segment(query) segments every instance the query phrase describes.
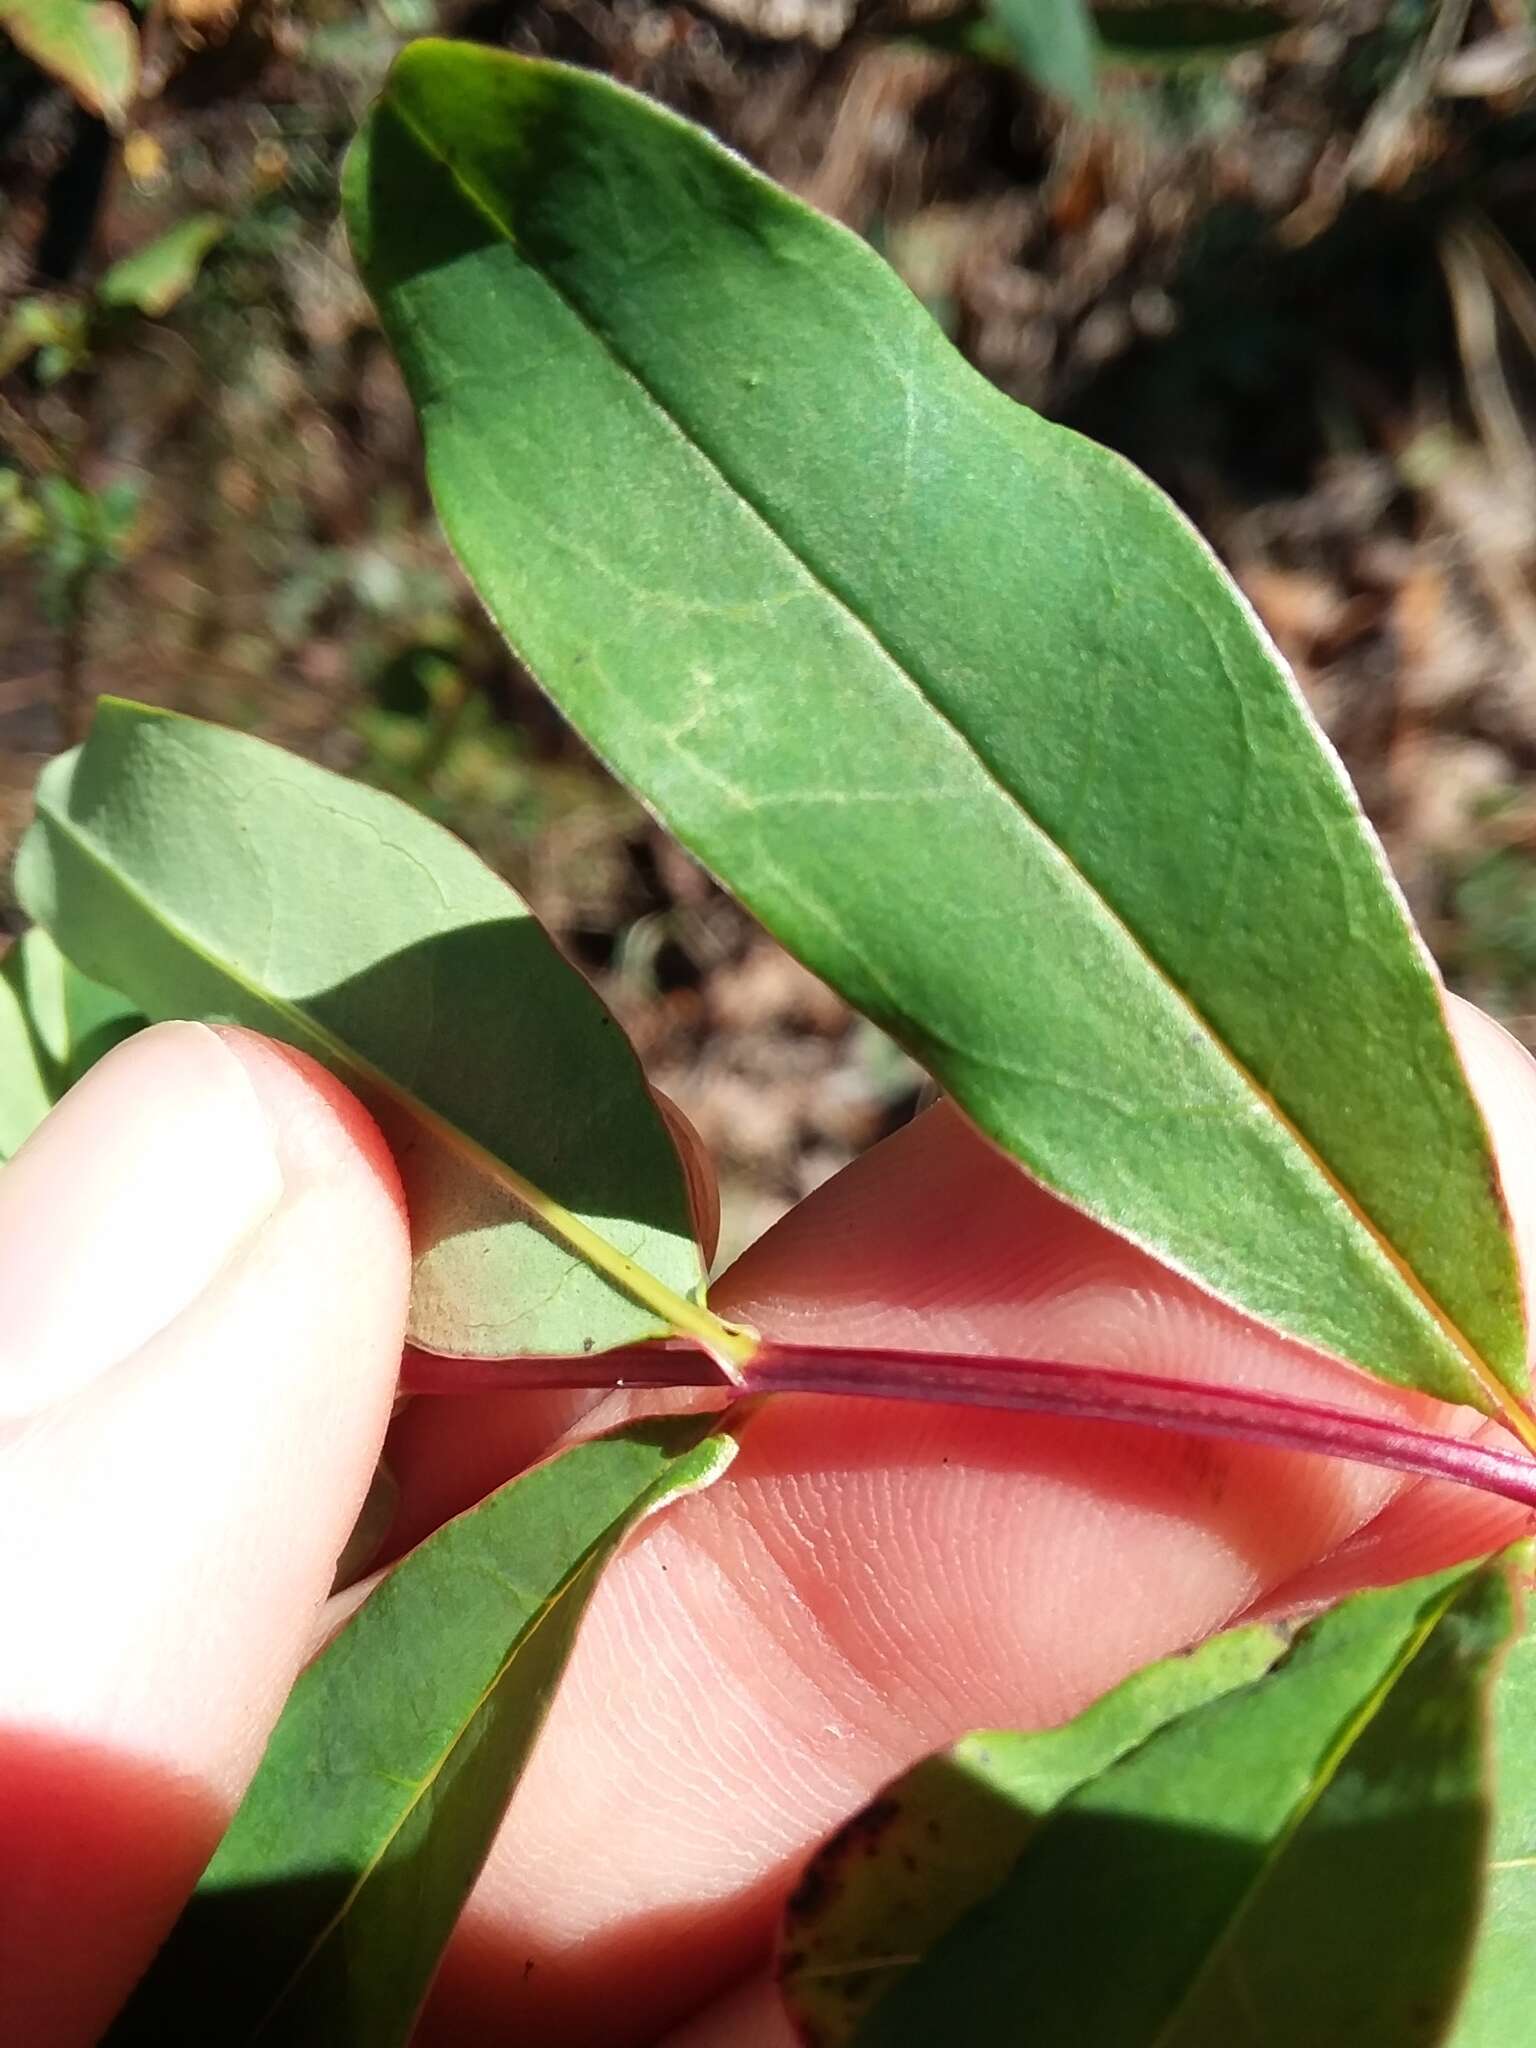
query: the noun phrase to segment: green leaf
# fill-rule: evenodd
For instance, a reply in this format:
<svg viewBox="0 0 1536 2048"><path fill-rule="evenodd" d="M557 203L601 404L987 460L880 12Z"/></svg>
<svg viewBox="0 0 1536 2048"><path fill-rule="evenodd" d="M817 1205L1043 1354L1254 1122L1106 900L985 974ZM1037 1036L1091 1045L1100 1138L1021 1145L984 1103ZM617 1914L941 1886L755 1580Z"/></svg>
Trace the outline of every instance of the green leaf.
<svg viewBox="0 0 1536 2048"><path fill-rule="evenodd" d="M45 1116L53 1101L43 1056L29 1025L19 944L12 944L0 959L0 1165L12 1156Z"/></svg>
<svg viewBox="0 0 1536 2048"><path fill-rule="evenodd" d="M97 299L107 306L134 309L150 317L162 317L191 289L209 252L228 232L228 220L216 211L191 215L147 244L112 264L97 285Z"/></svg>
<svg viewBox="0 0 1536 2048"><path fill-rule="evenodd" d="M35 927L9 948L0 963L0 1162L13 1154L55 1101L103 1055L143 1025L144 1019L122 995L88 979L66 960L46 932Z"/></svg>
<svg viewBox="0 0 1536 2048"><path fill-rule="evenodd" d="M1081 110L1092 106L1095 92L1096 52L1094 30L1085 0L987 0L987 8L1020 65L1039 86L1068 100Z"/></svg>
<svg viewBox="0 0 1536 2048"><path fill-rule="evenodd" d="M383 2048L406 2042L438 1960L533 1746L587 1601L606 1562L639 1518L719 1477L735 1450L730 1436L708 1435L716 1416L650 1423L574 1447L517 1479L433 1535L394 1569L296 1685L245 1800L145 1985L108 2038L110 2046L265 2042L292 2048Z"/></svg>
<svg viewBox="0 0 1536 2048"><path fill-rule="evenodd" d="M0 378L8 375L42 349L60 351L73 365L84 358L87 348L86 324L80 306L61 296L37 295L17 301L0 324Z"/></svg>
<svg viewBox="0 0 1536 2048"><path fill-rule="evenodd" d="M1448 1036L1440 988L1346 782L1273 648L1206 547L1160 494L1119 459L1011 404L969 368L881 260L675 117L590 74L460 45L424 41L404 53L347 169L353 244L419 406L436 503L489 610L586 737L788 947L921 1059L985 1133L1071 1201L1257 1317L1390 1379L1505 1412L1530 1441L1532 1424L1502 1391L1526 1387L1521 1293L1487 1135Z"/></svg>
<svg viewBox="0 0 1536 2048"><path fill-rule="evenodd" d="M1457 2001L1478 1922L1488 1835L1488 1690L1518 1620L1508 1569L1498 1561L1352 1599L1310 1627L1271 1676L1183 1716L1074 1792L1039 1823L1006 1880L909 1970L850 2038L861 2048L993 2048L999 2012L1030 2047L1229 2048L1233 2042L1400 2048L1441 2041Z"/></svg>
<svg viewBox="0 0 1536 2048"><path fill-rule="evenodd" d="M1448 2041L1450 2048L1508 2048L1525 2037L1536 2008L1536 1628L1528 1611L1524 1631L1502 1667L1494 1704L1494 1742L1497 1764L1495 1818L1489 1852L1485 1909L1465 1998Z"/></svg>
<svg viewBox="0 0 1536 2048"><path fill-rule="evenodd" d="M87 977L66 959L47 932L36 926L24 935L15 948L32 1033L45 1063L53 1100L63 1094L103 1055L143 1026L145 1018L124 995Z"/></svg>
<svg viewBox="0 0 1536 2048"><path fill-rule="evenodd" d="M904 1775L826 1845L812 1862L785 1913L777 1976L792 2017L806 2040L829 2045L850 2039L864 2017L963 1914L1001 1885L1044 1815L1083 1783L1175 1718L1264 1674L1286 1647L1280 1631L1257 1625L1218 1636L1191 1654L1166 1660L1135 1674L1068 1724L1041 1732L994 1730L972 1734Z"/></svg>
<svg viewBox="0 0 1536 2048"><path fill-rule="evenodd" d="M0 26L24 53L69 89L80 103L118 129L124 125L138 87L139 38L129 11L115 0L0 0Z"/></svg>
<svg viewBox="0 0 1536 2048"><path fill-rule="evenodd" d="M1095 9L1094 24L1100 63L1157 70L1224 62L1243 51L1265 44L1296 25L1275 7L1245 4L1210 4L1210 0L1151 0L1151 4Z"/></svg>
<svg viewBox="0 0 1536 2048"><path fill-rule="evenodd" d="M38 783L36 819L17 861L20 900L85 972L123 989L151 1017L225 1018L268 1032L316 1056L361 1092L383 1126L405 1180L416 1252L411 1334L424 1348L462 1355L576 1354L690 1327L710 1343L728 1333L685 1295L703 1286L682 1168L628 1041L513 891L450 834L395 799L221 727L106 699L85 747L50 764Z"/></svg>

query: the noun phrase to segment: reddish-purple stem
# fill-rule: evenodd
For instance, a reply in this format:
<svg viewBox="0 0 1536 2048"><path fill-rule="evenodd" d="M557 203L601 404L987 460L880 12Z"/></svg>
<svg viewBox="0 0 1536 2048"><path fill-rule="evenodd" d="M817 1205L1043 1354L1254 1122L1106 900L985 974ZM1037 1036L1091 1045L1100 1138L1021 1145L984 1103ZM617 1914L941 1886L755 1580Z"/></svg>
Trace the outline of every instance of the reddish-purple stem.
<svg viewBox="0 0 1536 2048"><path fill-rule="evenodd" d="M1056 1361L983 1357L970 1354L811 1345L765 1339L733 1391L752 1395L793 1392L949 1403L1126 1423L1334 1456L1479 1488L1536 1510L1536 1459L1311 1400ZM422 1393L524 1388L725 1386L718 1368L690 1339L669 1339L587 1357L476 1362L408 1352L402 1390Z"/></svg>

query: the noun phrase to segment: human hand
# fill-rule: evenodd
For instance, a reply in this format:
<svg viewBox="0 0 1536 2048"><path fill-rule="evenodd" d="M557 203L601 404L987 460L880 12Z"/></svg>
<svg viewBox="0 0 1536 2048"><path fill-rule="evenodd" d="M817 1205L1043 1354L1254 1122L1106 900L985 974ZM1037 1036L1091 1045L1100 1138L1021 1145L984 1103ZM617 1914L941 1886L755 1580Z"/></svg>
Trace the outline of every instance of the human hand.
<svg viewBox="0 0 1536 2048"><path fill-rule="evenodd" d="M791 2038L761 1972L779 1903L810 1847L893 1774L968 1727L1059 1720L1132 1669L1255 1608L1324 1598L1498 1546L1526 1521L1508 1502L1326 1459L1082 1421L784 1396L756 1416L727 1478L647 1526L604 1578L542 1741L448 1958L419 2034L427 2048L502 2036L620 2048L681 2025L676 2048L779 2048ZM307 1062L241 1035L169 1025L111 1055L0 1181L0 1416L0 1486L0 1971L25 2041L47 2048L93 2039L166 1928L232 1808L324 1614L332 1563L363 1496L388 1416L404 1315L406 1243L392 1170L363 1112ZM712 1294L717 1307L788 1337L1053 1356L1295 1392L1464 1433L1479 1419L1387 1388L1256 1329L1044 1194L940 1108L829 1183L746 1255ZM616 1420L619 1402L514 1392L416 1401L391 1432L403 1536L419 1535L576 1429ZM1536 1067L1495 1027L1458 1005L1457 1032L1495 1130L1525 1251L1536 1226Z"/></svg>

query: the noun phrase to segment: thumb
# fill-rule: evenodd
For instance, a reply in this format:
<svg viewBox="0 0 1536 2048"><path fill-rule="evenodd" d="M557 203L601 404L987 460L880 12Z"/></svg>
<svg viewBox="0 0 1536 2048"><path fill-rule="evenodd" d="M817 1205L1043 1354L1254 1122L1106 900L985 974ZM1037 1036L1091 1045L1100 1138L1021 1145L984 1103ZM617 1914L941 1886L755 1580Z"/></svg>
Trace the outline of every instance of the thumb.
<svg viewBox="0 0 1536 2048"><path fill-rule="evenodd" d="M167 1930L245 1786L297 1669L383 1440L402 1340L409 1253L397 1181L377 1131L343 1089L309 1061L246 1034L176 1023L148 1030L109 1056L61 1104L0 1176L0 1755L0 1974L13 2038L44 2048L94 2041Z"/></svg>

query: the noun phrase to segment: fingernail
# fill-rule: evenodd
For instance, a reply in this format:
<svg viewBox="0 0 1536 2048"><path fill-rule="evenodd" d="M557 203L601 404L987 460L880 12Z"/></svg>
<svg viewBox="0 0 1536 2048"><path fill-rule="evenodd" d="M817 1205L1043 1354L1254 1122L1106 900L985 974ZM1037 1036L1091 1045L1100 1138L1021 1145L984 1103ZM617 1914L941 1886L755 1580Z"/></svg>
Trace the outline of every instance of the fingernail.
<svg viewBox="0 0 1536 2048"><path fill-rule="evenodd" d="M277 1204L284 1186L270 1124L246 1071L213 1031L199 1024L175 1023L150 1028L111 1053L71 1091L0 1173L0 1419L32 1415L72 1395L139 1349L195 1302Z"/></svg>

